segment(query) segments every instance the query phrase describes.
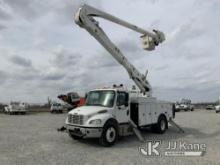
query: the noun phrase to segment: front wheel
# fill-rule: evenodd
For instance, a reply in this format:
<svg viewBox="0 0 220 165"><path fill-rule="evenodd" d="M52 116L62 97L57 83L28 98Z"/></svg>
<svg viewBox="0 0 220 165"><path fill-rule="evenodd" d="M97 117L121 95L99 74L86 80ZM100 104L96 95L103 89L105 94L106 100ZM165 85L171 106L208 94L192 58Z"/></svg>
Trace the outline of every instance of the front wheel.
<svg viewBox="0 0 220 165"><path fill-rule="evenodd" d="M107 122L104 127L103 130L102 134L99 140L100 144L107 147L114 145L117 140L118 136L118 134L117 123L110 121L111 122Z"/></svg>

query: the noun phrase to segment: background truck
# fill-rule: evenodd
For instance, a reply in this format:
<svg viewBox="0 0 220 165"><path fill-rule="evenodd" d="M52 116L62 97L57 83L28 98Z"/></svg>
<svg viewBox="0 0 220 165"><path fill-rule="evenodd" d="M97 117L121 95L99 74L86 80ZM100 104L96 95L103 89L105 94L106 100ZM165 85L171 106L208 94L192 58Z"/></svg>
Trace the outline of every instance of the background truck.
<svg viewBox="0 0 220 165"><path fill-rule="evenodd" d="M143 39L143 48L146 50L154 50L154 48L166 39L163 33L157 30L153 30L154 33L149 32L134 25L117 18L111 15L87 5L85 5L77 11L75 18L75 22L81 27L85 29L109 52L116 61L125 68L131 78L139 89L138 91L134 89L130 90L125 89L122 85L114 85L113 87L101 89L96 89L89 92L87 96L85 105L77 108L69 112L65 122L67 131L71 137L75 139L84 138L99 138L100 144L106 146L110 146L114 144L119 136L127 136L134 132L140 140L144 140L139 130L145 127L150 127L155 131L159 133L164 133L168 127L168 122L173 123L172 119L174 118L175 112L172 104L167 102L157 100L156 98L151 96L152 91L151 86L147 80L147 72L144 74L140 73L126 58L119 49L111 41L99 25L99 24L93 17L100 17L128 28L142 34L141 38Z"/></svg>
<svg viewBox="0 0 220 165"><path fill-rule="evenodd" d="M175 108L176 112L183 110L186 111L193 111L194 110L194 106L191 104L191 100L189 99L181 99L179 103L178 101L175 105Z"/></svg>
<svg viewBox="0 0 220 165"><path fill-rule="evenodd" d="M54 102L51 104L50 111L52 113L63 113L63 105L59 103Z"/></svg>
<svg viewBox="0 0 220 165"><path fill-rule="evenodd" d="M9 115L14 114L26 114L27 110L26 109L26 105L25 103L15 102L10 102L10 104L4 108L4 112L7 114L11 114Z"/></svg>

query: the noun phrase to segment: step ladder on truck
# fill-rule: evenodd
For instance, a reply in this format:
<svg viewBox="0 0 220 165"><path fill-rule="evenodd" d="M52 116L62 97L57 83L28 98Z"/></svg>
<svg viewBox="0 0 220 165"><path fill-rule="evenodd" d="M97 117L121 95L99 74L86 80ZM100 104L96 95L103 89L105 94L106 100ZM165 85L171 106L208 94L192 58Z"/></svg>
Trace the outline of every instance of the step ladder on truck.
<svg viewBox="0 0 220 165"><path fill-rule="evenodd" d="M72 139L89 138L99 138L100 143L104 146L112 146L117 140L119 136L126 136L135 133L140 140L144 142L144 138L141 134L140 129L150 126L156 133L164 133L168 128L168 121L171 125L174 123L173 119L175 115L174 107L171 103L157 100L155 97L152 97L152 90L151 86L147 80L147 73L145 74L140 73L127 59L118 48L111 41L99 25L99 24L95 19L95 17L99 17L128 28L141 34L141 38L143 39L143 49L151 51L166 39L163 33L157 30L153 30L153 32L149 32L125 21L87 5L83 5L78 11L75 16L75 23L89 32L112 56L117 62L125 68L131 78L139 89L139 90L134 89L128 90L121 85L113 85L113 87L107 88L95 89L88 92L85 105L77 108L69 112L65 122L65 127L61 128L66 130Z"/></svg>

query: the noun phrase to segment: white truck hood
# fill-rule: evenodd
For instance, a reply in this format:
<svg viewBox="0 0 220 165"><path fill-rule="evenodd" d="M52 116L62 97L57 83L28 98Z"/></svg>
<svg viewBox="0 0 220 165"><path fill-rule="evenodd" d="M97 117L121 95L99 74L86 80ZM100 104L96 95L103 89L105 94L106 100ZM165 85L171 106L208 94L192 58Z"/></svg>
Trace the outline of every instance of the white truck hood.
<svg viewBox="0 0 220 165"><path fill-rule="evenodd" d="M94 106L82 106L77 108L76 108L70 111L69 114L75 114L88 116L89 115L97 114L98 112L102 112L102 111L110 109L108 107Z"/></svg>

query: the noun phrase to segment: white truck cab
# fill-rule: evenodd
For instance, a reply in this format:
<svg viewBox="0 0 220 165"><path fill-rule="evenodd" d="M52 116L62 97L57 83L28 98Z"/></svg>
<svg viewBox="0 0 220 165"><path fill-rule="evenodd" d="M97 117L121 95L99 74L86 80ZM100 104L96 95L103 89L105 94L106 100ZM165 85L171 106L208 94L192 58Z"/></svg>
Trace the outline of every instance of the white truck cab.
<svg viewBox="0 0 220 165"><path fill-rule="evenodd" d="M137 127L141 129L142 127L151 126L159 133L164 133L168 127L168 122L173 116L172 104L156 100L156 98L152 97L147 97L135 91L129 91L122 88L106 88L104 89L99 89L93 90L88 93L85 105L72 110L68 114L66 121L66 127L68 132L71 137L75 139L84 138L99 138L102 145L108 146L113 145L119 136L124 136L132 134L132 130L130 122L131 121L136 124Z"/></svg>

